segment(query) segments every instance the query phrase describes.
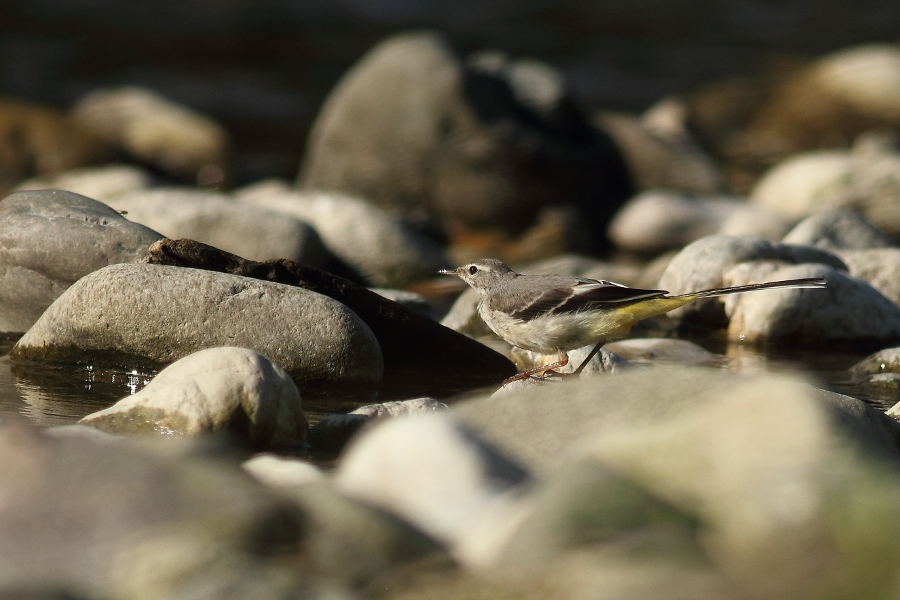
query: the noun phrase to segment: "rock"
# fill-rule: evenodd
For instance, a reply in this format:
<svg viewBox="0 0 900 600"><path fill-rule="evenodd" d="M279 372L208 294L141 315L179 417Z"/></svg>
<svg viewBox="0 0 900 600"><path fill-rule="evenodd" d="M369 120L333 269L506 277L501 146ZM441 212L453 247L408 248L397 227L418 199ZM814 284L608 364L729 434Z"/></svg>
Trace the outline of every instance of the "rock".
<svg viewBox="0 0 900 600"><path fill-rule="evenodd" d="M440 245L382 210L359 199L339 194L319 192L288 192L268 195L263 193L246 196L248 203L300 219L311 224L320 235L327 248L338 258L373 285L381 287L402 286L412 281L433 277L438 270L449 265Z"/></svg>
<svg viewBox="0 0 900 600"><path fill-rule="evenodd" d="M683 117L679 119L676 113L687 111L677 99L667 99L650 108L643 118L624 114L601 112L594 121L610 135L622 151L635 188L640 191L663 189L696 194L716 194L724 190L725 183L715 164L703 151L684 126Z"/></svg>
<svg viewBox="0 0 900 600"><path fill-rule="evenodd" d="M145 189L151 185L151 175L144 170L132 165L115 164L109 165L69 170L54 174L28 180L18 185L16 191L23 191L49 189L57 189L73 192L103 202L130 192Z"/></svg>
<svg viewBox="0 0 900 600"><path fill-rule="evenodd" d="M321 576L328 577L331 584L336 581L355 588L368 583L383 589L383 582L398 573L400 577L412 570L419 573L423 565L447 563L449 559L439 543L402 519L384 510L339 494L327 480L318 483L280 487L279 491L304 510L304 547L308 553L311 570Z"/></svg>
<svg viewBox="0 0 900 600"><path fill-rule="evenodd" d="M723 274L731 267L740 263L759 260L776 260L791 264L810 263L819 263L846 271L846 265L836 256L826 251L810 247L773 243L751 236L735 236L711 235L696 241L686 247L669 262L658 283L658 288L668 290L672 295L722 287L727 284L723 281ZM721 326L727 323L722 300L717 297L698 301L667 313L675 319L710 326Z"/></svg>
<svg viewBox="0 0 900 600"><path fill-rule="evenodd" d="M167 188L136 191L108 200L110 206L126 215L129 220L143 224L171 238L190 238L254 260L285 258L321 267L329 266L330 257L317 232L306 222L279 212L236 201L224 194L196 189Z"/></svg>
<svg viewBox="0 0 900 600"><path fill-rule="evenodd" d="M652 190L633 197L622 207L610 224L609 236L616 245L625 250L645 254L658 254L666 250L679 248L704 236L720 232L725 228L743 234L768 234L779 240L789 227L785 219L766 210L755 207L738 198L720 197L693 197L666 190Z"/></svg>
<svg viewBox="0 0 900 600"><path fill-rule="evenodd" d="M66 291L18 342L12 352L13 358L58 361L79 360L87 351L100 359L106 354L135 356L159 363L171 362L202 349L230 344L252 349L278 363L301 387L346 386L371 389L381 383L383 364L378 343L370 329L347 307L327 297L295 287L222 273L147 264L113 265L87 275Z"/></svg>
<svg viewBox="0 0 900 600"><path fill-rule="evenodd" d="M451 412L503 452L531 468L543 482L559 481L553 506L535 499L505 548L523 569L530 564L549 564L554 548L581 547L585 553L616 541L615 532L634 528L633 549L667 530L672 533L669 558L694 554L698 564L712 566L722 579L741 590L740 598L811 598L838 592L852 597L856 589L892 589L892 557L900 555L894 516L900 495L897 427L888 418L857 400L818 390L795 378L766 376L745 377L714 370L680 366L634 370L616 377L544 385L509 396L483 397L455 404ZM529 548L515 541L535 541L535 531L546 531L547 540ZM823 568L829 573L828 582L821 581ZM657 537L656 548L666 547Z"/></svg>
<svg viewBox="0 0 900 600"><path fill-rule="evenodd" d="M109 264L138 261L145 255L148 246L163 236L143 226L129 221L108 206L72 192L47 190L15 193L0 201L0 274L0 332L25 332L61 293L82 276Z"/></svg>
<svg viewBox="0 0 900 600"><path fill-rule="evenodd" d="M894 513L899 498L896 451L890 459L869 437L869 429L847 412L834 409L810 387L790 381L766 380L736 386L719 399L677 417L646 424L619 424L619 431L595 435L586 453L599 463L642 487L650 496L696 518L703 533L699 542L722 574L752 598L817 597L821 595L854 595L858 589L889 589L891 576L878 577L873 563L900 554L894 531L884 531L886 516ZM823 568L830 572L827 583L819 578Z"/></svg>
<svg viewBox="0 0 900 600"><path fill-rule="evenodd" d="M645 364L661 364L670 363L690 365L697 365L717 363L722 361L724 357L707 351L698 345L685 340L664 338L636 338L617 341L606 344L604 348L625 360L632 363Z"/></svg>
<svg viewBox="0 0 900 600"><path fill-rule="evenodd" d="M751 194L752 202L793 217L802 218L822 209L843 206L853 208L892 237L900 237L900 220L896 217L900 209L900 194L896 191L900 185L900 152L889 150L872 151L858 150L853 151L831 150L802 154L785 161L764 175Z"/></svg>
<svg viewBox="0 0 900 600"><path fill-rule="evenodd" d="M325 474L313 464L296 459L283 457L271 454L259 454L248 460L243 462L241 466L246 472L265 485L275 488L290 488L295 486L319 483L325 479Z"/></svg>
<svg viewBox="0 0 900 600"><path fill-rule="evenodd" d="M824 277L829 284L826 290L801 289L777 290L738 296L728 327L728 338L749 342L771 342L778 341L798 343L828 340L862 341L867 340L887 341L900 339L900 307L867 284L846 274L824 265L808 264L780 268L764 279L770 281L809 277Z"/></svg>
<svg viewBox="0 0 900 600"><path fill-rule="evenodd" d="M531 576L545 569L567 551L615 545L617 538L637 538L636 547L648 553L659 552L658 544L664 544L672 551L672 543L679 538L683 546L678 556L683 559L685 551L700 556L701 550L692 539L697 536L696 523L690 516L675 509L649 494L637 484L592 461L581 460L567 463L551 474L536 488L529 514L511 538L498 563L505 572ZM598 556L594 567L603 568L609 560Z"/></svg>
<svg viewBox="0 0 900 600"><path fill-rule="evenodd" d="M82 436L50 436L37 429L5 424L0 427L0 485L4 499L0 512L3 535L0 544L0 588L19 598L15 590L53 590L58 598L194 598L204 600L226 597L244 599L259 597L289 599L308 592L312 579L304 573L304 521L301 509L267 491L244 474L235 465L204 451L172 442L166 452L126 441L112 445Z"/></svg>
<svg viewBox="0 0 900 600"><path fill-rule="evenodd" d="M318 421L310 431L310 442L313 451L336 455L343 450L349 440L361 429L375 419L399 417L424 412L440 411L448 409L447 405L432 398L419 398L402 401L394 401L363 406L346 414L329 414Z"/></svg>
<svg viewBox="0 0 900 600"><path fill-rule="evenodd" d="M477 307L480 301L480 293L473 288L468 288L455 300L449 311L441 321L441 325L475 339L486 335L494 335L478 314Z"/></svg>
<svg viewBox="0 0 900 600"><path fill-rule="evenodd" d="M433 320L435 311L430 301L420 294L404 290L380 288L369 288L374 292L383 297L399 304L421 315Z"/></svg>
<svg viewBox="0 0 900 600"><path fill-rule="evenodd" d="M744 162L769 165L782 158L806 150L844 146L862 132L878 128L896 128L900 123L900 113L894 100L900 91L900 46L884 44L869 44L844 49L826 56L786 76L767 94L763 105L756 110L744 132L734 142L728 150Z"/></svg>
<svg viewBox="0 0 900 600"><path fill-rule="evenodd" d="M842 259L848 267L850 275L867 283L896 304L900 304L900 248L879 248L868 250L846 250L838 252Z"/></svg>
<svg viewBox="0 0 900 600"><path fill-rule="evenodd" d="M312 452L334 456L338 455L345 447L349 440L370 422L371 418L365 415L355 414L328 414L314 424L310 430L309 435L310 448Z"/></svg>
<svg viewBox="0 0 900 600"><path fill-rule="evenodd" d="M354 410L349 414L354 414L363 415L372 418L391 418L415 414L422 412L426 412L443 411L448 409L447 405L433 398L416 398L410 400L386 402L382 403L367 405Z"/></svg>
<svg viewBox="0 0 900 600"><path fill-rule="evenodd" d="M229 144L227 133L220 125L208 117L190 109L172 102L146 89L137 86L95 91L80 99L71 110L72 118L85 129L125 151L136 159L154 166L171 175L182 177L202 186L215 186L223 184L229 175L226 164Z"/></svg>
<svg viewBox="0 0 900 600"><path fill-rule="evenodd" d="M900 374L900 347L893 347L880 350L855 364L850 369L850 373L856 377L885 373L895 373Z"/></svg>
<svg viewBox="0 0 900 600"><path fill-rule="evenodd" d="M620 155L607 135L593 127L565 91L563 79L554 69L535 61L511 61L499 53L483 53L464 65L437 35L429 33L406 33L389 38L371 50L343 78L326 101L313 126L298 180L304 187L342 191L409 215L427 214L457 229L498 229L517 234L529 226L543 207L559 204L561 199L580 208L590 231L602 231L619 201L628 195L629 186ZM374 96L384 101L372 103Z"/></svg>
<svg viewBox="0 0 900 600"><path fill-rule="evenodd" d="M855 160L850 152L841 150L824 150L797 155L782 162L765 173L753 188L750 198L752 203L797 219L804 218L822 209L831 208L840 204L840 200L847 195L854 177Z"/></svg>
<svg viewBox="0 0 900 600"><path fill-rule="evenodd" d="M200 351L178 360L164 369L142 390L119 401L111 407L84 417L78 422L112 433L142 436L197 436L210 433L224 434L252 448L301 451L306 442L308 426L297 387L283 369L255 351L243 348L219 347Z"/></svg>
<svg viewBox="0 0 900 600"><path fill-rule="evenodd" d="M898 245L884 232L854 210L846 207L836 207L821 210L808 217L794 227L783 239L783 243L814 246L832 251L849 250L864 250L882 248L894 248Z"/></svg>
<svg viewBox="0 0 900 600"><path fill-rule="evenodd" d="M383 421L356 439L340 460L334 479L337 490L343 494L397 514L447 546L451 555L462 564L473 567L487 565L495 558L521 514L524 506L514 493L530 480L528 474L516 464L508 460L446 414L430 413Z"/></svg>
<svg viewBox="0 0 900 600"><path fill-rule="evenodd" d="M59 111L53 108L0 97L0 179L0 194L5 194L23 179L37 175L46 175L94 163L109 158L111 149L101 140Z"/></svg>
<svg viewBox="0 0 900 600"><path fill-rule="evenodd" d="M330 297L349 307L370 327L378 341L384 361L385 375L381 393L383 397L401 393L405 395L448 395L497 383L516 373L514 365L498 353L380 296L364 287L318 269L285 260L268 261L264 263L249 261L190 240L162 240L150 249L147 261L153 264L162 264L229 273L301 287Z"/></svg>

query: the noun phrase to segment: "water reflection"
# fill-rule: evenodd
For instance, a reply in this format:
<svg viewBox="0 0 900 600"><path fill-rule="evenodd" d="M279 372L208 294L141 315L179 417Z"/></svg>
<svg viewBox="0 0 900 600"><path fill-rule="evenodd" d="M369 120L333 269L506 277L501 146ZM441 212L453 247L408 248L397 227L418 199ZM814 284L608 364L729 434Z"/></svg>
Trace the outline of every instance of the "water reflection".
<svg viewBox="0 0 900 600"><path fill-rule="evenodd" d="M69 424L92 412L108 407L116 401L143 388L156 374L156 370L136 368L100 368L92 364L62 366L39 363L11 361L7 355L0 358L0 415L26 416L35 423L46 426Z"/></svg>
<svg viewBox="0 0 900 600"><path fill-rule="evenodd" d="M63 366L40 363L12 361L3 354L0 358L0 416L25 417L38 425L49 426L69 424L88 414L107 407L123 397L138 392L150 382L158 371L150 366L131 364L127 366L109 367L91 363ZM764 349L750 345L730 343L720 337L690 338L719 357L706 366L744 374L785 373L800 374L819 387L860 398L883 411L900 401L900 387L876 386L854 380L847 369L872 352L871 348ZM346 391L341 393L303 392L304 407L311 424L326 414L348 412L359 406L379 400L370 395L354 396ZM7 347L0 340L0 351L8 351ZM382 394L381 400L389 399Z"/></svg>

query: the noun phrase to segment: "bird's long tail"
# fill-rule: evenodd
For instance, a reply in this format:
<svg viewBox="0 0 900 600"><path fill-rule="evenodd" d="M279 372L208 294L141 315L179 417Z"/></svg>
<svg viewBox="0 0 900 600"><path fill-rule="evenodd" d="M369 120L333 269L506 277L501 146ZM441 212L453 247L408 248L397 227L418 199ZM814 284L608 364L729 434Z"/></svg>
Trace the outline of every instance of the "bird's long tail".
<svg viewBox="0 0 900 600"><path fill-rule="evenodd" d="M826 281L821 278L805 278L730 287L717 288L673 296L662 296L636 302L627 307L622 307L620 315L623 322L628 324L622 331L627 331L634 322L668 312L701 298L728 295L768 289L801 288L826 288Z"/></svg>
<svg viewBox="0 0 900 600"><path fill-rule="evenodd" d="M797 279L744 285L731 287L717 288L673 296L671 298L697 299L707 297L711 297L742 293L759 290L768 289L799 288L823 288L827 286L826 280L822 278L805 278L801 279Z"/></svg>

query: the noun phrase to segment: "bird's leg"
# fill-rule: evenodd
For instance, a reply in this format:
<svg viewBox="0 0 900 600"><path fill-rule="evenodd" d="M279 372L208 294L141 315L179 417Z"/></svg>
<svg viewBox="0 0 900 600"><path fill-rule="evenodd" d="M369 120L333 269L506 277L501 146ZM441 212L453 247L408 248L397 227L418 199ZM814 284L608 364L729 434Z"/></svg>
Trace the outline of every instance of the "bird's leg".
<svg viewBox="0 0 900 600"><path fill-rule="evenodd" d="M573 376L578 376L591 360L603 346L605 344L605 340L598 343L591 351L584 361L581 364L574 372L569 375Z"/></svg>
<svg viewBox="0 0 900 600"><path fill-rule="evenodd" d="M504 380L503 385L516 381L528 378L535 374L541 373L547 371L567 365L569 360L567 354L563 354L561 359L559 361L546 365L521 372L514 376Z"/></svg>

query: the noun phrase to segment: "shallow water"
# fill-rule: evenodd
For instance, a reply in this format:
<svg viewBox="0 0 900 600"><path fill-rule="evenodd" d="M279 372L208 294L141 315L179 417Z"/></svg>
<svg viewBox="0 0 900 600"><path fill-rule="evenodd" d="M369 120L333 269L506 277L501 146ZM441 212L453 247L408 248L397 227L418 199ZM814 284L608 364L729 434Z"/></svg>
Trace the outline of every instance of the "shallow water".
<svg viewBox="0 0 900 600"><path fill-rule="evenodd" d="M6 355L16 340L1 340L0 349L0 417L24 418L41 426L70 425L89 413L108 407L116 401L143 388L158 372L147 365L132 364L113 367L101 367L88 363L64 366L12 361ZM749 345L734 344L715 337L691 338L690 340L723 357L712 367L746 374L769 373L790 373L805 376L819 387L859 398L882 410L888 409L900 400L900 390L878 389L852 380L847 369L875 350L870 348L763 349ZM371 394L331 393L322 392L317 394L304 393L304 407L312 425L328 413L345 413L365 404L389 398L374 398Z"/></svg>

